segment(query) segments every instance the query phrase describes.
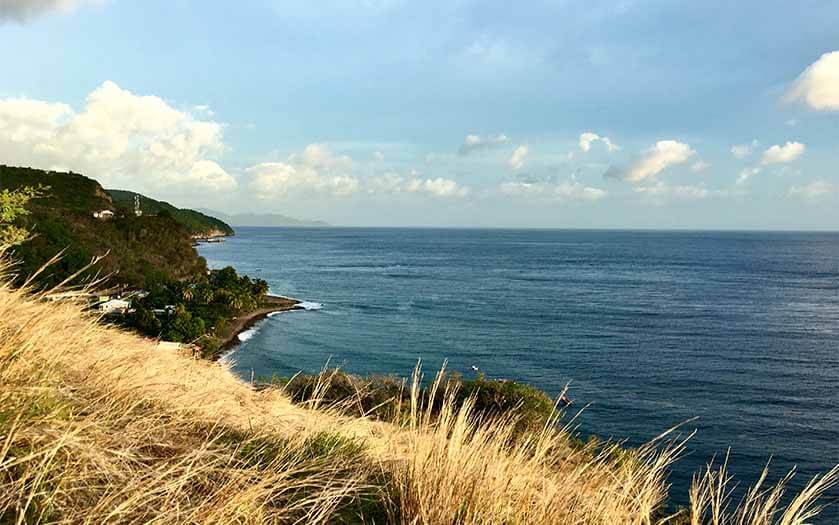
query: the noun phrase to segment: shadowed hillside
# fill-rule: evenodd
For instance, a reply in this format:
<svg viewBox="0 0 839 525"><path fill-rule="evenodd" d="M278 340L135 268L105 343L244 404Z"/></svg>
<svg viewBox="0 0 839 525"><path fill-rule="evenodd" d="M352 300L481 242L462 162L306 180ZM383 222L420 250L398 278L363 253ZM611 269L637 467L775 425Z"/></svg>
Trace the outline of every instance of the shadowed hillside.
<svg viewBox="0 0 839 525"><path fill-rule="evenodd" d="M45 186L44 197L31 201L28 206L31 214L18 220L21 225L34 233L34 238L14 249L21 275L30 275L57 254L63 253L63 257L40 276L39 283L46 286L53 285L87 266L94 257L107 255L95 268L100 275L109 275L108 283L142 287L153 281L180 279L206 274L206 263L193 248L190 232L170 214L136 216L119 210L111 197L96 181L78 174L0 166L0 188L13 189L28 186ZM105 210L115 212L112 218L96 219L93 214Z"/></svg>

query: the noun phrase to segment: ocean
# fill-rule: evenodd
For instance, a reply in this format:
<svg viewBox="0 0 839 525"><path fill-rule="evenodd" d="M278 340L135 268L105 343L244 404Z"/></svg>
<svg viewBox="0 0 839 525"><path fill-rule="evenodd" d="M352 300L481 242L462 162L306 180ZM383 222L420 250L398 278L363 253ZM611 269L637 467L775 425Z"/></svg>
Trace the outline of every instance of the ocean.
<svg viewBox="0 0 839 525"><path fill-rule="evenodd" d="M319 371L327 361L350 372L409 375L419 359L430 376L448 359L448 368L471 378L475 365L488 377L525 381L556 396L567 383L576 406L589 405L578 420L580 434L626 439L629 446L644 443L675 425L696 418L682 428L683 435L695 429L686 456L675 465L670 478L674 502L685 503L692 474L714 456L721 460L730 448L730 468L742 485L754 481L770 457L773 480L795 465L794 487L801 487L809 477L839 463L839 233L811 233L339 228L239 228L236 237L198 249L212 267L233 266L241 273L267 280L272 292L305 300L309 310L273 316L255 326L230 356L236 372L246 378ZM835 505L819 522L839 523L839 505Z"/></svg>

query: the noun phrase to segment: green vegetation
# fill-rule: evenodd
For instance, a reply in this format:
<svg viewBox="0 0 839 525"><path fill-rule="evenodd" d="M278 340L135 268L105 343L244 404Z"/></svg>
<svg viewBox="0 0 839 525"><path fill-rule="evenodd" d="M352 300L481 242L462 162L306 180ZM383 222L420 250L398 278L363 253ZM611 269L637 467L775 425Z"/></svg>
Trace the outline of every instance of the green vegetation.
<svg viewBox="0 0 839 525"><path fill-rule="evenodd" d="M34 188L30 186L26 186L14 190L4 189L0 190L0 246L12 246L20 244L30 238L31 233L26 229L13 223L19 218L29 215L26 205L32 200L41 197L47 188L42 187Z"/></svg>
<svg viewBox="0 0 839 525"><path fill-rule="evenodd" d="M230 318L256 309L263 305L268 289L267 281L259 279L253 280L246 276L239 276L231 266L184 280L161 279L148 283L147 296L132 301L134 312L126 317L124 324L154 338L159 336L168 341L192 343L199 342L206 357L216 352L220 343L218 338Z"/></svg>
<svg viewBox="0 0 839 525"><path fill-rule="evenodd" d="M336 369L325 371L318 375L298 375L291 378L274 378L271 382L283 387L293 400L300 403L308 403L313 401L340 408L351 415L370 416L383 420L395 420L409 417L410 393L405 390L406 381L393 376L378 376L362 377L345 373ZM447 375L443 381L443 388L452 392L455 406L462 406L467 399L474 399L473 413L483 418L516 417L514 427L517 434L525 432L538 432L548 424L555 413L555 402L546 393L527 384L501 379L487 380L482 373L475 379L465 380L457 373ZM436 415L443 405L443 395L434 396L431 387L426 386L419 390L419 401Z"/></svg>
<svg viewBox="0 0 839 525"><path fill-rule="evenodd" d="M41 207L57 208L67 212L86 214L105 209L112 209L111 198L103 188L94 180L72 172L61 172L41 170L29 168L0 165L0 189L12 189L43 186L49 187L49 193L37 201Z"/></svg>
<svg viewBox="0 0 839 525"><path fill-rule="evenodd" d="M95 181L79 174L0 166L0 244L15 244L14 255L17 262L18 284L60 254L60 259L37 277L36 286L50 288L77 274L80 283L100 277L102 287L147 290L149 294L134 296L131 312L122 322L144 334L177 342L198 342L206 355L215 355L222 341L216 336L224 329L229 318L257 308L264 302L268 287L264 281L241 277L231 268L208 273L206 264L193 247L192 237L207 235L233 235L233 229L223 222L191 210L185 210L139 195L142 215L136 216L134 208L135 193L116 190L107 192ZM102 210L110 212L106 217L95 217Z"/></svg>
<svg viewBox="0 0 839 525"><path fill-rule="evenodd" d="M158 201L137 193L123 190L108 189L106 190L111 197L115 208L122 214L131 214L134 210L135 196L139 195L140 207L143 214L149 214L158 215L162 213L167 213L186 229L193 237L226 236L232 236L235 232L230 226L221 220L191 209L180 209L166 202Z"/></svg>
<svg viewBox="0 0 839 525"><path fill-rule="evenodd" d="M97 265L81 275L80 279L105 276L105 286L145 287L149 282L194 278L206 273L206 263L193 248L190 234L173 216L165 214L136 217L132 214L116 213L113 219L103 220L93 217L95 212L115 209L111 197L96 181L75 173L63 173L5 166L0 166L0 188L7 192L22 191L26 188L50 188L25 204L27 214L16 216L14 226L31 232L33 238L15 248L14 254L19 263L18 273L22 276L31 275L52 258L61 254L61 260L40 276L37 284L46 287L52 286L87 267L95 257L105 256Z"/></svg>

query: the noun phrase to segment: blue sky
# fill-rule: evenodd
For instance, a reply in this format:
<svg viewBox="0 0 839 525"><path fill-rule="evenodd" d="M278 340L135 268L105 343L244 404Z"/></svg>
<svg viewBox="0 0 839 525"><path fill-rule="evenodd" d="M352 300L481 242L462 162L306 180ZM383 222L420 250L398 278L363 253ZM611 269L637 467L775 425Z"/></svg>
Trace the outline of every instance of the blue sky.
<svg viewBox="0 0 839 525"><path fill-rule="evenodd" d="M239 211L273 212L349 225L517 226L546 227L837 229L839 220L839 52L839 3L826 1L790 2L562 1L528 2L379 0L308 2L250 1L0 0L0 46L4 71L0 81L0 162L80 171L108 185L138 190L180 205Z"/></svg>

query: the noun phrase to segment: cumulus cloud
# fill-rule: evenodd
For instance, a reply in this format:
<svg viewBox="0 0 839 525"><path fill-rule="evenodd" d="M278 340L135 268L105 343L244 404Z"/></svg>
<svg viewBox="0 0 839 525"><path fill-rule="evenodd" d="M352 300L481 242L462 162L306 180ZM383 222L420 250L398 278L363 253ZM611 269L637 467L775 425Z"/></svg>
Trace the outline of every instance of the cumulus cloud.
<svg viewBox="0 0 839 525"><path fill-rule="evenodd" d="M375 151L372 156L374 161L379 162L383 162L385 159L385 155L380 151Z"/></svg>
<svg viewBox="0 0 839 525"><path fill-rule="evenodd" d="M250 175L249 189L260 199L281 199L293 194L312 195L323 194L341 197L351 196L361 190L361 184L358 178L352 175L353 161L348 156L335 154L326 146L319 144L310 144L302 152L289 155L287 162L264 162L251 167L245 171Z"/></svg>
<svg viewBox="0 0 839 525"><path fill-rule="evenodd" d="M817 111L839 111L839 51L832 51L824 54L814 63L809 66L797 79L786 94L787 101L800 102Z"/></svg>
<svg viewBox="0 0 839 525"><path fill-rule="evenodd" d="M441 177L431 178L423 178L416 170L411 170L405 177L395 172L389 172L384 174L366 178L363 183L366 193L373 195L377 194L384 195L409 194L424 195L443 198L460 198L465 197L471 193L471 189L452 180Z"/></svg>
<svg viewBox="0 0 839 525"><path fill-rule="evenodd" d="M791 186L788 190L788 196L798 198L802 198L808 200L818 200L830 196L839 194L839 187L835 184L822 180L817 180L808 184Z"/></svg>
<svg viewBox="0 0 839 525"><path fill-rule="evenodd" d="M25 21L50 11L58 10L65 11L70 11L84 4L101 4L105 0L2 0L0 3L0 21L6 20Z"/></svg>
<svg viewBox="0 0 839 525"><path fill-rule="evenodd" d="M598 188L586 186L572 178L570 181L563 182L557 185L554 189L554 194L561 200L590 201L600 200L606 196L607 192Z"/></svg>
<svg viewBox="0 0 839 525"><path fill-rule="evenodd" d="M389 172L384 174L368 178L366 182L366 192L372 194L394 194L403 192L405 179L397 173Z"/></svg>
<svg viewBox="0 0 839 525"><path fill-rule="evenodd" d="M81 111L75 111L70 105L22 98L0 99L0 157L6 163L52 169L70 169L91 176L107 186L155 190L225 191L237 188L237 181L213 160L224 151L221 123L198 119L189 113L178 110L157 96L138 96L109 80L89 94Z"/></svg>
<svg viewBox="0 0 839 525"><path fill-rule="evenodd" d="M621 149L616 144L612 143L608 137L602 136L592 132L583 132L579 138L579 147L583 152L587 152L591 150L593 143L598 142L602 142L610 153L611 152Z"/></svg>
<svg viewBox="0 0 839 525"><path fill-rule="evenodd" d="M761 159L761 165L779 164L792 162L801 156L805 152L806 148L804 144L797 142L788 142L782 146L778 145L773 145L764 152Z"/></svg>
<svg viewBox="0 0 839 525"><path fill-rule="evenodd" d="M759 143L757 140L753 140L751 143L747 143L735 145L731 147L730 151L732 155L736 158L741 160L751 156L759 145Z"/></svg>
<svg viewBox="0 0 839 525"><path fill-rule="evenodd" d="M673 140L664 140L658 142L643 153L642 157L625 171L611 167L604 175L608 178L618 178L637 183L654 178L669 167L685 163L697 153L689 145Z"/></svg>
<svg viewBox="0 0 839 525"><path fill-rule="evenodd" d="M437 197L449 198L458 197L464 197L470 193L470 188L459 185L456 181L439 177L432 179L420 179L418 178L408 181L404 188L405 191L412 193L425 193Z"/></svg>
<svg viewBox="0 0 839 525"><path fill-rule="evenodd" d="M524 167L527 157L529 153L529 148L523 145L516 148L513 152L508 162L509 166L514 170L519 170Z"/></svg>
<svg viewBox="0 0 839 525"><path fill-rule="evenodd" d="M587 186L578 181L572 176L569 180L558 183L531 182L511 181L500 184L498 188L499 193L511 196L534 196L551 200L568 201L597 201L607 196L607 191L598 188Z"/></svg>
<svg viewBox="0 0 839 525"><path fill-rule="evenodd" d="M465 156L480 151L495 148L508 143L510 138L503 134L499 134L495 136L482 137L478 135L467 135L465 138L458 151L459 155Z"/></svg>

